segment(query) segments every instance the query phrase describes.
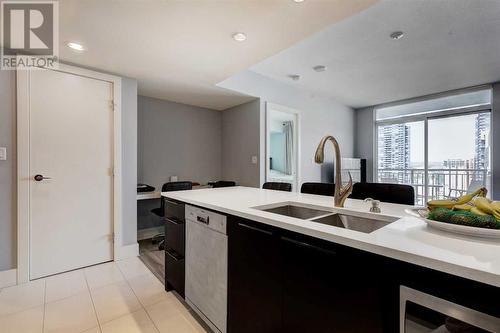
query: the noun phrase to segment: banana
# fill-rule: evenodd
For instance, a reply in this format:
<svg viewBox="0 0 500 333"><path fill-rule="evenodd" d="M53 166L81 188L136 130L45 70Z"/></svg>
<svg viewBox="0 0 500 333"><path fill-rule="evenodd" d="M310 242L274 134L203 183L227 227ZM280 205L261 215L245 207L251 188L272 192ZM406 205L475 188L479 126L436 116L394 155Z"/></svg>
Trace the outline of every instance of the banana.
<svg viewBox="0 0 500 333"><path fill-rule="evenodd" d="M455 205L453 208L453 210L457 210L470 211L473 206L469 204L464 204L460 205Z"/></svg>
<svg viewBox="0 0 500 333"><path fill-rule="evenodd" d="M477 207L472 207L470 211L470 212L475 214L478 215L484 216L488 215L490 215L484 212L480 209Z"/></svg>
<svg viewBox="0 0 500 333"><path fill-rule="evenodd" d="M485 197L487 193L487 189L485 188L480 188L474 192L460 197L456 199L456 204L464 204L470 202L473 198L477 196L481 197Z"/></svg>
<svg viewBox="0 0 500 333"><path fill-rule="evenodd" d="M487 188L480 188L474 192L460 197L455 199L441 200L432 200L427 203L428 209L432 210L436 208L444 208L453 209L454 206L467 204L469 202L477 196L481 197L485 197L487 193Z"/></svg>
<svg viewBox="0 0 500 333"><path fill-rule="evenodd" d="M494 210L490 203L488 199L483 197L479 197L474 200L474 202L475 206L484 212L490 215L493 215L494 211Z"/></svg>
<svg viewBox="0 0 500 333"><path fill-rule="evenodd" d="M493 201L495 202L491 202L490 204L493 209L500 213L500 201Z"/></svg>
<svg viewBox="0 0 500 333"><path fill-rule="evenodd" d="M432 200L428 202L427 205L430 210L437 208L445 208L452 209L456 204L456 202L452 200Z"/></svg>

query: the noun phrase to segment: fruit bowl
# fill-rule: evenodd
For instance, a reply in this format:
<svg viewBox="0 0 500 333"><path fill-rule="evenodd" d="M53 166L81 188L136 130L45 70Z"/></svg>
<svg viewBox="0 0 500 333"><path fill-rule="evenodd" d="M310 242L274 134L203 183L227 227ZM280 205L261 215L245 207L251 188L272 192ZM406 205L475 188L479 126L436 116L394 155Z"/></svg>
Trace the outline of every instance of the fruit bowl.
<svg viewBox="0 0 500 333"><path fill-rule="evenodd" d="M432 200L427 203L427 207L415 207L406 211L411 215L419 217L425 221L431 227L464 235L489 238L500 238L500 201L493 201L485 197L487 193L486 188L481 188L473 192L462 196L458 198L441 200Z"/></svg>
<svg viewBox="0 0 500 333"><path fill-rule="evenodd" d="M492 229L476 227L454 224L432 220L427 218L429 211L426 207L416 207L414 208L405 210L407 214L417 217L424 221L429 227L438 229L443 231L469 236L487 238L500 239L500 229Z"/></svg>
<svg viewBox="0 0 500 333"><path fill-rule="evenodd" d="M489 238L500 239L500 229L492 229L476 227L460 225L443 222L432 220L425 218L422 219L427 223L428 226L445 231L463 235L476 237Z"/></svg>

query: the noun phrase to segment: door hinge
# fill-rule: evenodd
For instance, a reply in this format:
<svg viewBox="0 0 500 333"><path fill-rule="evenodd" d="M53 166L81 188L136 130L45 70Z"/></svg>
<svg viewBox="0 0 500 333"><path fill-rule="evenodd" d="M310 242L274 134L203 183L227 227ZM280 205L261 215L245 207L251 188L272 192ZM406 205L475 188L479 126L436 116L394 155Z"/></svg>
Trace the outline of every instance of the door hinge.
<svg viewBox="0 0 500 333"><path fill-rule="evenodd" d="M116 105L114 102L114 100L112 100L108 103L110 103L110 108L111 106L112 111L115 111Z"/></svg>

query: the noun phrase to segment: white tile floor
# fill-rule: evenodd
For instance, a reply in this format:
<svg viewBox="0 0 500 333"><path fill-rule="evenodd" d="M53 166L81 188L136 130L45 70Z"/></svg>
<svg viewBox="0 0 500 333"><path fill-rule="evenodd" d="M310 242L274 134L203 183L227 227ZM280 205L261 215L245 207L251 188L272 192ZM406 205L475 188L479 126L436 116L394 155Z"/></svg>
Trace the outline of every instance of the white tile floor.
<svg viewBox="0 0 500 333"><path fill-rule="evenodd" d="M137 257L121 261L103 264L46 278L21 285L0 289L0 333L165 333L190 333L207 332L199 324L188 309L171 293L166 293L163 285Z"/></svg>

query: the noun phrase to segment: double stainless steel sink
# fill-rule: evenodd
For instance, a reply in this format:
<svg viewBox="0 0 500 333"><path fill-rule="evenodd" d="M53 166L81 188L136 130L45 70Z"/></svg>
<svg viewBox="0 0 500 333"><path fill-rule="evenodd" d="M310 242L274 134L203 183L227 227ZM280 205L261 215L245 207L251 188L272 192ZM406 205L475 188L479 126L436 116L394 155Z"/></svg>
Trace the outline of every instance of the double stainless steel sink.
<svg viewBox="0 0 500 333"><path fill-rule="evenodd" d="M281 205L271 208L263 208L260 210L273 213L287 216L302 219L309 219L329 214L333 213L332 212L301 206L291 204L287 203L288 204ZM258 207L255 208L259 209Z"/></svg>
<svg viewBox="0 0 500 333"><path fill-rule="evenodd" d="M254 207L257 209L268 212L306 220L327 225L353 230L365 233L370 233L387 225L397 220L396 218L384 216L379 219L369 218L352 215L324 210L308 207L301 205L287 202L287 203L264 207Z"/></svg>

